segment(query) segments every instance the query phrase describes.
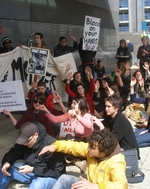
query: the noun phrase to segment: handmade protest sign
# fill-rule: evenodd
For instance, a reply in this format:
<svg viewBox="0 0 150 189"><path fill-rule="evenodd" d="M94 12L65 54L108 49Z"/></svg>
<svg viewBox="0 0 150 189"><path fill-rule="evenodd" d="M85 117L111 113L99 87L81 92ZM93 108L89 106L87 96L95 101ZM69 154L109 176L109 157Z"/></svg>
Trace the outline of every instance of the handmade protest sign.
<svg viewBox="0 0 150 189"><path fill-rule="evenodd" d="M9 110L10 111L19 111L26 110L26 108L24 94L21 80L16 80L18 81L6 82L1 82L0 85L0 112L1 112L5 109Z"/></svg>
<svg viewBox="0 0 150 189"><path fill-rule="evenodd" d="M48 49L36 48L33 47L31 48L30 49L29 59L27 71L29 74L44 75L46 74L47 63L48 61L49 51Z"/></svg>
<svg viewBox="0 0 150 189"><path fill-rule="evenodd" d="M62 139L67 137L72 138L74 138L75 134L72 130L70 123L70 121L65 121L67 122L62 122L61 125L59 138Z"/></svg>
<svg viewBox="0 0 150 189"><path fill-rule="evenodd" d="M89 16L85 16L84 31L83 36L84 36L83 40L83 44L82 49L85 50L93 51L97 51L98 44L99 40L99 36L100 28L101 19L99 18Z"/></svg>

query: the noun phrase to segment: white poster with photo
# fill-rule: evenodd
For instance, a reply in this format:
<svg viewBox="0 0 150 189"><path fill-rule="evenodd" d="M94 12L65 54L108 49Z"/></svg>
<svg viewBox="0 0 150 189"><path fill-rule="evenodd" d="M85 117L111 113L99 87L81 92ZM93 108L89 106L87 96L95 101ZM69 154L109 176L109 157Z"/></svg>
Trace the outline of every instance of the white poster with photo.
<svg viewBox="0 0 150 189"><path fill-rule="evenodd" d="M72 127L71 129L70 121L65 121L67 122L63 122L61 123L60 132L59 138L62 139L66 137L67 135L68 137L69 138L74 138L75 134L76 133L72 132Z"/></svg>
<svg viewBox="0 0 150 189"><path fill-rule="evenodd" d="M89 16L85 16L84 31L83 36L84 36L83 40L83 44L82 49L85 50L93 51L97 51L97 49L99 41L100 26L101 20L100 18L93 17Z"/></svg>
<svg viewBox="0 0 150 189"><path fill-rule="evenodd" d="M26 108L24 94L21 80L16 80L18 81L6 82L1 82L0 85L0 112L3 112L4 109L7 109L9 111L21 111L26 110Z"/></svg>
<svg viewBox="0 0 150 189"><path fill-rule="evenodd" d="M47 65L49 54L49 50L47 49L45 49L32 47L31 46L29 56L29 60L28 64L27 73L31 74L42 75L42 76L46 74Z"/></svg>

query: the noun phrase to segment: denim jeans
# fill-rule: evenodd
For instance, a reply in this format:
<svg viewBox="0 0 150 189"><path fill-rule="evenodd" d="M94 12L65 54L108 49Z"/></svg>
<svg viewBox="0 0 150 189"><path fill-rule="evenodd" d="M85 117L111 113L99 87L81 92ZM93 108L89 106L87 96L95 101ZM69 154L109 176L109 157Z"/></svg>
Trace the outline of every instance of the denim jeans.
<svg viewBox="0 0 150 189"><path fill-rule="evenodd" d="M52 188L53 189L70 189L73 183L80 181L80 178L75 176L63 174L64 175L61 175L55 184Z"/></svg>
<svg viewBox="0 0 150 189"><path fill-rule="evenodd" d="M134 54L135 53L131 52L132 59L134 62L134 64L137 64L137 60L135 59Z"/></svg>
<svg viewBox="0 0 150 189"><path fill-rule="evenodd" d="M18 168L23 165L24 165L24 162L15 162L8 170L8 172L12 175L10 176L6 176L2 173L1 168L2 168L0 164L0 189L4 189L8 186L11 181L16 180L22 183L26 184L30 184L29 188L27 189L51 189L53 185L54 185L57 180L57 179L49 177L38 177L33 173L22 174L17 171L17 167Z"/></svg>
<svg viewBox="0 0 150 189"><path fill-rule="evenodd" d="M150 132L148 132L144 134L139 135L141 132L147 130L147 128L143 128L139 129L136 131L134 133L139 147L145 147L150 146Z"/></svg>

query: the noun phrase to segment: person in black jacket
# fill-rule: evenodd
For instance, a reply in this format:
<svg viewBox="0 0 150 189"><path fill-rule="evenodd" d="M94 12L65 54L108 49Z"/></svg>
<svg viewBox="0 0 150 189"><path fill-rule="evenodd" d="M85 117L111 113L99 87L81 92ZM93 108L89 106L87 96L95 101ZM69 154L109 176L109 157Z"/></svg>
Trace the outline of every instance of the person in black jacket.
<svg viewBox="0 0 150 189"><path fill-rule="evenodd" d="M114 95L105 98L105 110L106 114L104 117L104 125L100 122L97 118L93 117L93 120L100 128L101 131L104 127L104 126L107 127L116 137L120 145L120 147L124 149L124 150L134 148L137 150L138 158L139 160L140 158L139 150L138 146L134 133L133 129L130 122L129 121L122 113L120 110L120 109L122 102L121 98Z"/></svg>
<svg viewBox="0 0 150 189"><path fill-rule="evenodd" d="M68 53L70 53L76 51L78 48L78 44L75 37L72 35L70 35L70 37L73 41L73 47L68 46L67 44L67 40L65 36L60 36L59 40L59 44L54 48L54 57L56 57L67 54Z"/></svg>
<svg viewBox="0 0 150 189"><path fill-rule="evenodd" d="M51 188L55 183L60 175L66 173L64 155L61 153L48 153L42 156L38 156L39 152L41 151L44 146L51 144L56 140L45 132L47 131L44 126L37 122L29 123L31 122L26 122L21 126L19 131L19 135L14 146L5 154L2 161L2 165L0 167L0 188L5 189L12 180L16 180L21 182L30 184L30 189L44 189ZM23 162L15 162L18 160L26 160Z"/></svg>

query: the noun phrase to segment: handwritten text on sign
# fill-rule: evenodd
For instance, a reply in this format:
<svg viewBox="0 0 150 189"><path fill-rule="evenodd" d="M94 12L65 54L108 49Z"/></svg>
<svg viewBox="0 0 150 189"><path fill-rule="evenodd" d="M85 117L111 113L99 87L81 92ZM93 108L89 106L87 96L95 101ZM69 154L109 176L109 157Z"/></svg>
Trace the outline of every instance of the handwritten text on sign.
<svg viewBox="0 0 150 189"><path fill-rule="evenodd" d="M69 138L73 138L75 135L75 134L72 130L70 123L70 121L65 121L67 122L62 122L61 125L60 133L59 138L64 138L68 135L71 137Z"/></svg>
<svg viewBox="0 0 150 189"><path fill-rule="evenodd" d="M84 32L83 36L84 34L83 45L83 50L96 51L97 51L97 48L99 40L99 36L100 26L101 20L102 19L93 17L87 16L85 18L84 28Z"/></svg>

